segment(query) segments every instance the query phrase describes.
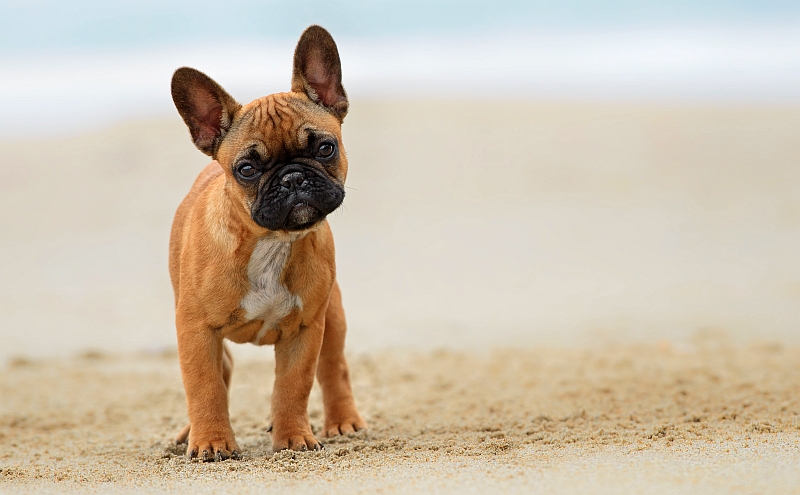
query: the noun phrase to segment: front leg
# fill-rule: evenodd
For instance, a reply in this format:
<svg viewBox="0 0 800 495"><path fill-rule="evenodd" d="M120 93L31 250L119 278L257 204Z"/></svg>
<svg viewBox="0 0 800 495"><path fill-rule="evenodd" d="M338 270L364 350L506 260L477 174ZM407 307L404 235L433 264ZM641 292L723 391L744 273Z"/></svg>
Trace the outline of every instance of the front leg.
<svg viewBox="0 0 800 495"><path fill-rule="evenodd" d="M317 372L317 377L322 389L325 417L324 436L331 437L342 434L349 434L366 428L367 424L360 415L357 409L351 386L348 365L344 354L346 330L346 324L341 293L338 282L334 282L328 306L326 311L324 335Z"/></svg>
<svg viewBox="0 0 800 495"><path fill-rule="evenodd" d="M299 330L279 339L275 345L276 375L272 399L272 439L273 453L286 449L298 450L321 450L323 447L313 435L308 416L308 402L314 379L324 331L324 313L320 313L308 326L301 325Z"/></svg>
<svg viewBox="0 0 800 495"><path fill-rule="evenodd" d="M177 318L179 361L187 400L190 428L186 454L190 459L198 457L205 461L221 460L238 456L239 447L236 443L229 419L227 390L223 375L223 344L221 335L217 332L179 310Z"/></svg>

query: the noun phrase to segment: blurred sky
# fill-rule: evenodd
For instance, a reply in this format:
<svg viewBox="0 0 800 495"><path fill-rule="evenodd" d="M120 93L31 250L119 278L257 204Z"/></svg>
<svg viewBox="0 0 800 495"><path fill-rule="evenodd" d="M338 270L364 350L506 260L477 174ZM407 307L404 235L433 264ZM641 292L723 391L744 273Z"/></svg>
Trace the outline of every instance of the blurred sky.
<svg viewBox="0 0 800 495"><path fill-rule="evenodd" d="M450 97L488 96L575 99L664 99L730 101L800 101L800 2L794 1L525 1L508 0L478 1L353 0L348 2L192 1L7 0L0 2L0 130L5 136L41 130L63 131L130 118L172 114L168 88L171 71L182 65L192 65L208 73L243 100L287 89L293 44L304 27L317 22L330 30L339 43L343 61L345 85L353 98L419 95Z"/></svg>

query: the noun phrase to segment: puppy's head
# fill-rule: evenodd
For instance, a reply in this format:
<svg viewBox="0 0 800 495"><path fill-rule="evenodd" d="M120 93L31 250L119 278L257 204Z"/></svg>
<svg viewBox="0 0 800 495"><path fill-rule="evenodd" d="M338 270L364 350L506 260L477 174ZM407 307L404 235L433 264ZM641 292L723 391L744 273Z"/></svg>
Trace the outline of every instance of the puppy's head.
<svg viewBox="0 0 800 495"><path fill-rule="evenodd" d="M270 230L297 231L311 228L339 206L343 200L347 163L341 140L341 124L348 110L348 100L341 82L341 65L336 44L328 32L319 26L311 26L302 34L295 51L291 91L262 97L244 106L239 104L219 85L203 73L187 67L176 70L172 80L172 94L175 105L188 127L195 145L218 162L226 173L228 192L257 225Z"/></svg>

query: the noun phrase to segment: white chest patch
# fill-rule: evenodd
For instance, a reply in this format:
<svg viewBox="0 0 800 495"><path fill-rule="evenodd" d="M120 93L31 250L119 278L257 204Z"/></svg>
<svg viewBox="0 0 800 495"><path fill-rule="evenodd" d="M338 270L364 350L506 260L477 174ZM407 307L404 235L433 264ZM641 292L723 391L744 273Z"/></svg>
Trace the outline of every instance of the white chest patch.
<svg viewBox="0 0 800 495"><path fill-rule="evenodd" d="M248 321L257 320L263 320L264 324L252 342L257 343L263 338L267 331L275 327L279 321L289 314L296 307L302 309L302 302L298 295L290 293L281 280L283 270L291 250L292 243L272 238L262 238L258 242L251 256L247 267L250 284L250 289L240 303Z"/></svg>

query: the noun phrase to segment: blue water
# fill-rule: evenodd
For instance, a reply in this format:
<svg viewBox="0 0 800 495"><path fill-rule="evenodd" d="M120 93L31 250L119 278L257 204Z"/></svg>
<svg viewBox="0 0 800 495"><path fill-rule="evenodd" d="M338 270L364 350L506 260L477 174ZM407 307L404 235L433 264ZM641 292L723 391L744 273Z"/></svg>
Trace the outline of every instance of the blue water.
<svg viewBox="0 0 800 495"><path fill-rule="evenodd" d="M313 0L302 2L247 1L233 2L190 1L0 0L0 133L6 137L47 130L70 131L127 119L176 115L169 94L169 80L175 68L188 64L208 73L242 101L288 88L292 52L299 33L310 23L321 23L335 35L341 52L345 85L352 98L409 96L440 97L491 97L499 94L538 99L575 99L792 102L800 102L800 1L591 1L581 0L525 2L516 0L474 1L360 0L338 3Z"/></svg>
<svg viewBox="0 0 800 495"><path fill-rule="evenodd" d="M611 0L607 1L567 0L532 1L516 0L473 1L465 0L428 1L424 0L353 0L342 2L307 0L300 2L253 0L236 1L178 0L174 1L140 0L109 1L105 0L2 0L0 4L0 55L18 52L117 47L157 46L182 42L210 43L244 39L271 39L296 36L307 24L316 23L324 25L336 35L356 37L425 35L439 36L522 32L558 28L628 28L646 26L683 26L717 24L750 24L800 21L800 2L781 0L696 1L686 0Z"/></svg>

